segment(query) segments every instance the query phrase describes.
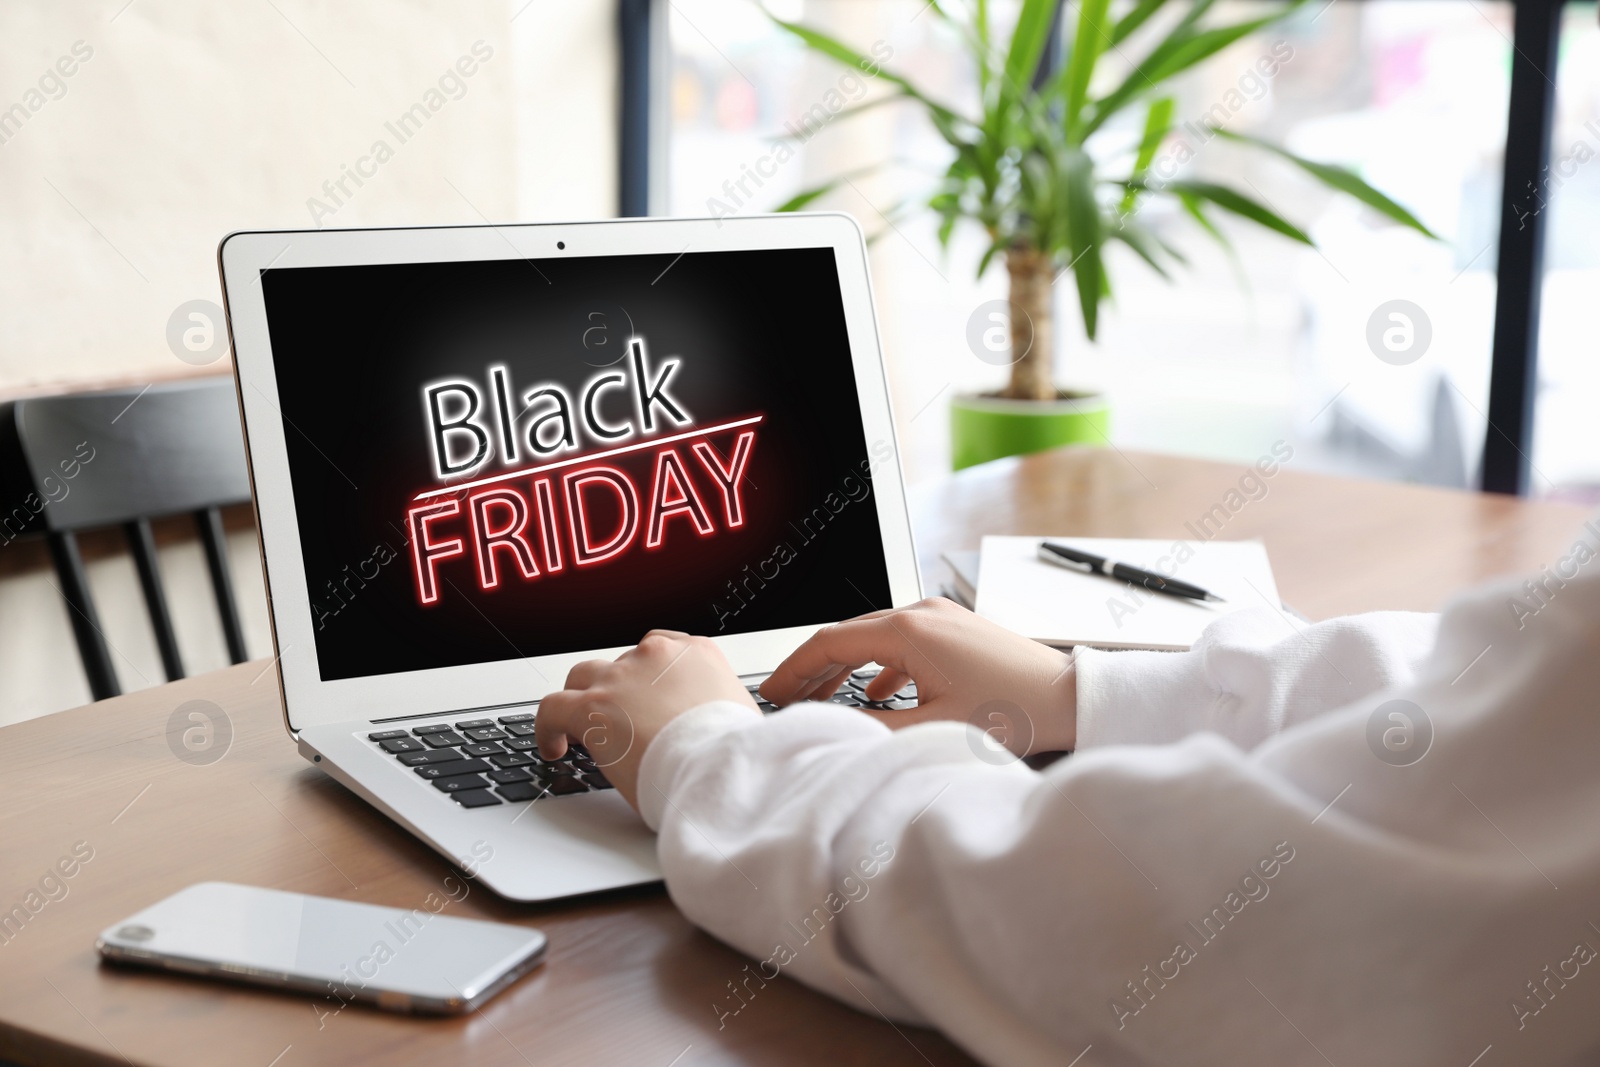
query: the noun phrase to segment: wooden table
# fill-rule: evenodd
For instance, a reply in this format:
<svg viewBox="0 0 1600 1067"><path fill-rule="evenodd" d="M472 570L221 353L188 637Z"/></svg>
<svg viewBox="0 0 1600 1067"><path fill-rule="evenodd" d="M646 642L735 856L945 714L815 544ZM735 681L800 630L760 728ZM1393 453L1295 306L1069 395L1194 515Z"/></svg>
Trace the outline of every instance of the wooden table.
<svg viewBox="0 0 1600 1067"><path fill-rule="evenodd" d="M540 925L552 938L547 964L475 1015L457 1019L411 1019L317 1000L176 977L101 968L91 947L97 930L190 883L215 878L414 908L458 872L299 757L284 732L273 673L260 661L0 729L7 774L0 804L0 909L16 906L79 841L94 855L18 928L0 928L0 1058L27 1064L233 1064L285 1067L316 1063L613 1065L780 1064L948 1064L971 1062L940 1036L853 1012L784 978L771 983L721 1030L714 1007L747 960L688 925L658 888L551 906L513 905L477 887L445 913ZM1265 480L1266 493L1229 513L1221 537L1263 537L1287 600L1311 617L1377 608L1433 608L1459 585L1513 568L1533 569L1565 552L1585 514L1581 508L1311 476L1286 469ZM941 550L974 546L985 532L1192 538L1183 528L1239 487L1243 467L1148 455L1069 450L974 468L914 500L919 547L932 582ZM205 767L181 762L167 744L168 718L190 700L209 700L227 712L234 736L224 759Z"/></svg>

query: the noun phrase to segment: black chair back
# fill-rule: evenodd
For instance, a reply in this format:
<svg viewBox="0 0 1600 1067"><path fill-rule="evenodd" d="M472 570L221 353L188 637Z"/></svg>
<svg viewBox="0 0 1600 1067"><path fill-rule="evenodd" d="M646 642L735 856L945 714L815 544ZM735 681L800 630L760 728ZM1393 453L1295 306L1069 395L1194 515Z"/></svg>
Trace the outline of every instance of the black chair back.
<svg viewBox="0 0 1600 1067"><path fill-rule="evenodd" d="M0 517L0 536L7 541L23 533L43 532L47 537L90 687L96 701L121 692L90 591L76 535L86 529L121 526L126 532L167 679L184 677L149 520L190 513L198 524L230 659L237 664L247 657L228 564L220 508L251 499L241 429L232 382L225 378L207 378L95 393L22 399L0 414L0 441L15 447L12 482L22 481L28 489L23 505Z"/></svg>

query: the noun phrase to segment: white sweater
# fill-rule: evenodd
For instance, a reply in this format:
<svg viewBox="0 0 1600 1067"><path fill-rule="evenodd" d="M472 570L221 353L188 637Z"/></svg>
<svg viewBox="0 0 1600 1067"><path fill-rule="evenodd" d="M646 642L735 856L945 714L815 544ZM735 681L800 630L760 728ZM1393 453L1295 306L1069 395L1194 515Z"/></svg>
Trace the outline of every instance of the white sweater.
<svg viewBox="0 0 1600 1067"><path fill-rule="evenodd" d="M964 724L934 723L891 732L866 715L832 705L804 704L761 719L725 703L703 706L673 722L645 753L639 788L674 901L691 920L753 958L705 1008L725 1028L761 1011L761 988L780 971L875 1016L938 1028L984 1063L1067 1065L1091 1047L1081 1064L1432 1064L1486 1067L1597 1062L1580 1054L1600 1049L1600 561L1600 527L1590 523L1579 542L1531 585L1509 581L1466 594L1439 616L1387 612L1293 628L1273 614L1242 612L1213 623L1190 653L1082 652L1078 654L1078 752L1041 772L980 760L981 734Z"/></svg>

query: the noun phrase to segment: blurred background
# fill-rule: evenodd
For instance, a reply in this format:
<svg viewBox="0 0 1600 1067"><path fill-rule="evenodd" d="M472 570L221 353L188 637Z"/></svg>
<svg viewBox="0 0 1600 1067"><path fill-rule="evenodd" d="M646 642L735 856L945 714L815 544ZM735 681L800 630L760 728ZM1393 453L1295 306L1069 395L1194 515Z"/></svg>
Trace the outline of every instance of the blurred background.
<svg viewBox="0 0 1600 1067"><path fill-rule="evenodd" d="M803 189L882 161L889 166L847 181L811 206L853 214L872 237L872 270L907 476L913 484L949 476L949 396L997 387L1000 373L965 344L969 316L1006 292L1002 266L974 277L983 235L959 230L946 253L928 213L896 209L930 190L949 150L915 109L896 103L802 127L831 92L856 104L885 90L803 49L752 0L455 0L259 0L223 6L191 0L114 0L82 4L10 3L0 9L0 400L228 372L225 351L209 362L183 357L168 339L174 312L193 301L222 302L214 261L218 238L232 230L608 218L626 207L687 216L772 210ZM1058 286L1059 382L1109 393L1112 445L1251 463L1285 440L1298 468L1464 488L1478 486L1486 434L1502 210L1546 228L1529 494L1600 500L1600 452L1589 410L1600 384L1585 308L1600 291L1600 149L1600 36L1594 3L1562 7L1550 160L1538 186L1502 190L1512 67L1513 7L1497 0L1335 0L1308 4L1288 21L1237 44L1176 82L1178 127L1161 150L1184 175L1248 187L1316 239L1314 250L1224 219L1235 256L1204 239L1186 216L1151 211L1145 220L1191 260L1169 284L1119 244L1108 251L1115 292L1095 344L1084 341L1068 286ZM0 723L89 700L61 593L40 542L19 538L0 547ZM975 96L975 75L951 29L920 0L767 0L766 11L828 29L960 109ZM89 576L124 690L164 680L133 563L114 537L83 543ZM155 529L189 674L226 664L199 544L180 522ZM1443 240L1430 242L1330 194L1281 161L1204 136L1206 122L1269 138L1315 160L1346 165L1416 213ZM230 557L250 656L271 656L262 583L247 509L228 512ZM1432 331L1423 357L1402 367L1375 360L1366 340L1369 317L1393 299L1417 305ZM1097 150L1131 153L1139 130L1108 125ZM402 142L388 129L419 101L431 115ZM1221 3L1219 20L1261 10L1253 4ZM1015 5L993 0L997 24L1014 18ZM440 80L472 55L474 74ZM769 159L783 138L793 158ZM381 139L393 151L366 164Z"/></svg>

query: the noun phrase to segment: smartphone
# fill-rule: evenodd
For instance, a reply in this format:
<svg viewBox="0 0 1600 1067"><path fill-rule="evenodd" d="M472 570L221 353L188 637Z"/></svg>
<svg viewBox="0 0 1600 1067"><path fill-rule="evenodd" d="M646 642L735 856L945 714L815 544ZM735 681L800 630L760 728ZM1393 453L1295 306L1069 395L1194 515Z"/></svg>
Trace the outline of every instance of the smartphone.
<svg viewBox="0 0 1600 1067"><path fill-rule="evenodd" d="M433 1014L459 1014L475 1008L543 962L547 940L538 929L437 914L449 900L432 893L421 908L400 909L221 882L195 884L102 931L95 946L104 960L224 979L327 997L331 1006L360 1000L393 1011Z"/></svg>

